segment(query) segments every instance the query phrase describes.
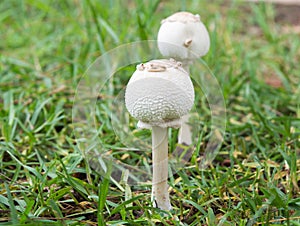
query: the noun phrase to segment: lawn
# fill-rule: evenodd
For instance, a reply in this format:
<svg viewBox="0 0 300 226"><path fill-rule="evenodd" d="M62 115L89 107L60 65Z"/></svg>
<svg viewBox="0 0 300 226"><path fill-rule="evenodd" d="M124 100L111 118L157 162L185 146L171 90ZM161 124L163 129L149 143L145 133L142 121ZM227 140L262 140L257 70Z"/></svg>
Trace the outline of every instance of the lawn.
<svg viewBox="0 0 300 226"><path fill-rule="evenodd" d="M1 0L0 5L0 220L0 225L207 225L300 225L300 56L299 7L237 1L205 0L159 1L83 0L46 1L40 0ZM212 135L211 111L202 86L195 87L198 116L195 124L199 131L198 142L190 160L170 174L169 181L171 202L173 207L172 212L164 212L151 205L151 175L139 183L132 183L126 179L126 171L114 176L114 167L105 171L99 169L100 164L97 157L86 152L86 147L107 156L113 156L117 164L122 162L137 168L139 164L149 171L151 164L150 130L137 130L135 120L125 112L120 125L113 120L116 112L122 104L122 92L135 69L134 63L118 68L112 78L107 81L105 73L99 80L106 82L104 87L91 87L96 80L91 74L101 67L93 63L98 58L124 44L156 39L161 20L178 11L187 11L200 14L209 32L211 41L210 52L202 59L208 67L202 65L218 82L227 114L222 118L227 127L222 131L223 141L215 158L205 167L200 167L199 163ZM177 130L172 130L169 140L170 154L178 146L176 138ZM82 81L89 82L84 96L78 96ZM132 151L128 145L132 145L143 150Z"/></svg>

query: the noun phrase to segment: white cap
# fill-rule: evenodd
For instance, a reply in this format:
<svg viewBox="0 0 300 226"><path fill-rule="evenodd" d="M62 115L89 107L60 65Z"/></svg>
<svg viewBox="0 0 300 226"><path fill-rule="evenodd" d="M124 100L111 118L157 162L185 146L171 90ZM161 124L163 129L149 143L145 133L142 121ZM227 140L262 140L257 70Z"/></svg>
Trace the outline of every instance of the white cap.
<svg viewBox="0 0 300 226"><path fill-rule="evenodd" d="M210 46L210 41L208 32L206 28L200 19L200 16L187 12L178 12L163 20L162 20L160 29L159 29L157 41L158 41L158 47L162 55L166 57L173 57L177 59L184 60L190 60L198 58L205 55L208 51Z"/></svg>
<svg viewBox="0 0 300 226"><path fill-rule="evenodd" d="M194 101L194 90L192 82L187 72L182 68L181 63L174 60L173 58L169 60L154 60L137 66L137 69L132 76L126 88L125 97L125 104L130 114L135 118L139 120L138 126L144 128L149 128L153 126L168 127L179 127L181 124L181 117L189 112L193 105Z"/></svg>

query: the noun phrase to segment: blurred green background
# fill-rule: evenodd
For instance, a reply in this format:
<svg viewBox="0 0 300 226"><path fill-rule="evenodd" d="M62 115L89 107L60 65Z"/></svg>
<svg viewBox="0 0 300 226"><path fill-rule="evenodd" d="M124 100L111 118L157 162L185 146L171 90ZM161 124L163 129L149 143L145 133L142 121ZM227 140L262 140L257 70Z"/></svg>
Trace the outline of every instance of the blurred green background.
<svg viewBox="0 0 300 226"><path fill-rule="evenodd" d="M108 1L76 0L63 1L47 0L1 0L0 6L0 225L42 224L75 225L264 225L272 224L299 225L300 213L299 185L300 151L299 139L300 129L300 72L299 5L287 5L214 0L168 1L124 1L112 0ZM73 99L78 82L91 63L105 52L122 44L142 40L155 40L161 20L178 11L187 11L199 14L210 32L211 48L208 54L203 58L221 85L227 108L227 126L225 139L216 160L205 170L197 168L198 156L193 156L190 164L170 178L171 201L175 210L166 216L151 207L149 185L131 188L120 182L111 183L104 178L86 162L76 144L71 121ZM114 148L122 147L106 121L101 121L103 115L108 114L99 108L99 120L103 125L99 135ZM205 147L209 130L204 126L200 151ZM129 161L139 161L139 156L130 155ZM127 84L122 81L118 86L123 87ZM176 141L172 140L171 146L175 147Z"/></svg>

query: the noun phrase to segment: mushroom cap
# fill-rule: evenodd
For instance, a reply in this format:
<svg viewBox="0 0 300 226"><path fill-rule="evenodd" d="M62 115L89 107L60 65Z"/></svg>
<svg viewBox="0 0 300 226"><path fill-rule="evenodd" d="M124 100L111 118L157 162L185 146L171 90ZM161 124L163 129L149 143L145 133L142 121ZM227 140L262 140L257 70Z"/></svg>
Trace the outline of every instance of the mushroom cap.
<svg viewBox="0 0 300 226"><path fill-rule="evenodd" d="M185 60L186 59L190 60L198 58L205 55L208 51L210 46L210 40L208 32L205 26L201 21L199 14L195 15L191 13L187 12L178 12L163 20L162 20L157 39L158 43L158 47L162 55L169 57L173 57L177 59Z"/></svg>
<svg viewBox="0 0 300 226"><path fill-rule="evenodd" d="M192 82L187 72L182 68L181 63L172 59L170 60L154 60L137 66L137 70L133 74L127 85L125 93L125 105L130 114L135 118L139 120L138 127L147 128L154 126L167 127L179 127L181 124L181 117L189 112L193 105L194 101L194 90Z"/></svg>

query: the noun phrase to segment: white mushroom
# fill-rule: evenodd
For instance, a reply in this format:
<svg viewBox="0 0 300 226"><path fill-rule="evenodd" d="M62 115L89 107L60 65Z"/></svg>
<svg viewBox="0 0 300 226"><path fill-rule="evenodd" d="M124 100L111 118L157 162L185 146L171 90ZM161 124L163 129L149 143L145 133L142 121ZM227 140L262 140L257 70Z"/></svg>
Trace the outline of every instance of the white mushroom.
<svg viewBox="0 0 300 226"><path fill-rule="evenodd" d="M201 21L199 14L195 15L191 13L187 12L178 12L163 20L162 20L157 39L158 41L158 47L163 56L170 57L182 60L192 60L200 57L205 55L208 51L210 46L210 41L207 29Z"/></svg>
<svg viewBox="0 0 300 226"><path fill-rule="evenodd" d="M167 181L168 175L168 127L177 128L181 126L181 117L189 112L193 105L194 101L194 90L193 85L187 72L182 68L181 63L171 60L154 60L137 66L137 70L133 74L126 88L125 97L125 104L127 109L132 116L139 120L138 127L143 128L152 128L152 150L153 170L152 193L152 200L156 207L165 210L170 210L171 206L169 197Z"/></svg>
<svg viewBox="0 0 300 226"><path fill-rule="evenodd" d="M197 58L204 56L208 52L210 45L210 41L208 32L206 28L200 19L200 16L187 12L178 12L161 21L161 26L159 30L157 39L158 43L158 47L162 55L166 57L170 57L174 58L183 62L183 67L188 73L189 71L188 64ZM192 136L190 126L188 125L189 115L183 116L183 122L180 129L178 138L178 142L182 144L191 145L192 143Z"/></svg>

